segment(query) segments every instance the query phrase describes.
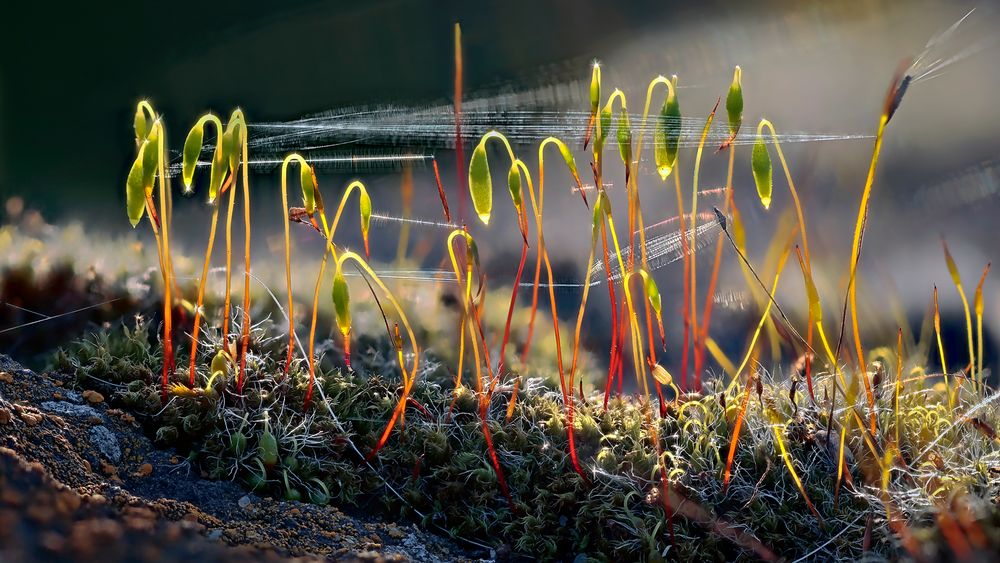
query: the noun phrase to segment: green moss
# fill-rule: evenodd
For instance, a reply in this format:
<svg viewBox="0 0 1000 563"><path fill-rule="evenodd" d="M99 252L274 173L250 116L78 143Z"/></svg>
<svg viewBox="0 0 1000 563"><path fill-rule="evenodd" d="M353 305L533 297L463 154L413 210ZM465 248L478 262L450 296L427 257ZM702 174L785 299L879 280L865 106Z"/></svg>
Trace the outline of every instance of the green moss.
<svg viewBox="0 0 1000 563"><path fill-rule="evenodd" d="M294 365L289 378L281 379L284 336L268 322L254 327L248 362L246 396L234 397L232 381L220 396L173 397L164 408L158 394L159 349L148 323L138 318L135 326L103 330L57 353L53 367L74 372L80 385L110 391L112 399L137 412L158 441L187 453L213 478L237 480L258 493L345 505L377 502L388 514L412 517L429 528L496 547L509 542L516 551L549 559L581 553L594 560L656 560L669 555L685 560L754 559L752 555L704 526L677 515L673 519L675 541L671 544L659 483L659 460L650 441L645 408L630 399L613 399L605 412L598 397L579 403L574 423L578 450L590 482L581 479L570 465L561 400L556 390L536 379L525 379L511 422L504 422L509 393L497 393L489 410L489 426L515 503L513 512L501 492L489 460L472 390L462 388L449 419L454 384L436 364L429 364L411 395L426 411L411 407L377 458L368 466L362 458L373 448L397 401L400 384L393 365L381 363L392 354L372 354L359 372L345 372L325 364L318 374L318 401L307 414L301 411L307 376L302 365ZM834 464L825 441L826 411L788 402L786 389L772 382L765 384L764 395L787 420L782 436L809 497L823 516L822 524L812 516L777 452L773 433L756 396L750 402L729 488L723 492L721 476L741 389L736 388L724 408L711 382L704 396L692 396L656 422L672 487L720 521L747 531L779 555L851 558L861 557L866 520L874 518L872 552L886 558L900 555L901 549L888 529L878 491L863 487L833 495ZM976 433L959 427L940 446L974 448L978 455L978 471L957 464L963 453L945 459L953 476L967 481L982 499L997 492L990 479L999 466L996 447ZM911 457L941 430L925 413L938 410L921 392L901 397L903 433L914 440L900 445ZM911 513L913 530L930 541L928 554L940 549L935 527L922 525L920 515L932 514L936 500L914 490L902 474L894 476L893 503ZM854 481L865 482L864 468L872 466L862 442L852 443ZM218 345L218 332L208 329L200 365L207 366ZM895 432L889 397L881 398L880 427ZM276 455L264 457L267 430L274 435ZM366 337L367 346L388 351L385 339Z"/></svg>

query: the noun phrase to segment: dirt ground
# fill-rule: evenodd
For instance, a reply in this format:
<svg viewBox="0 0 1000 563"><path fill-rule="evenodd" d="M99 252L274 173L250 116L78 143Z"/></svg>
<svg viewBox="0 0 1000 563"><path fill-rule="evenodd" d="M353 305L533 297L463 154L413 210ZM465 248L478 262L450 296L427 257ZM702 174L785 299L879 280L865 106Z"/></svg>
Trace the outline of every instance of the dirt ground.
<svg viewBox="0 0 1000 563"><path fill-rule="evenodd" d="M206 480L183 458L169 451L157 450L130 414L109 407L100 393L68 390L58 374L39 374L26 369L0 353L0 561L214 561L303 561L326 560L359 561L470 561L486 555L468 552L447 540L422 531L412 524L387 522L347 514L336 508L257 497L231 482Z"/></svg>

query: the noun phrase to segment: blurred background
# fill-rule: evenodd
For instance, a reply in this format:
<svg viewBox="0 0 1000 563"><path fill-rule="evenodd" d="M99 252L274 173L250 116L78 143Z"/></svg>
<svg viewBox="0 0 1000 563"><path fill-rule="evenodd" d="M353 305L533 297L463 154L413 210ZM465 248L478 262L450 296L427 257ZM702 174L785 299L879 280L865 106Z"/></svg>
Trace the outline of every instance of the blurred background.
<svg viewBox="0 0 1000 563"><path fill-rule="evenodd" d="M577 139L583 131L567 131L559 112L585 111L591 61L601 60L605 93L618 86L628 95L632 113L640 112L648 80L659 74L680 76L683 116L703 119L728 88L734 64L743 66L746 136L762 116L789 138L783 146L802 197L821 291L832 310L842 297L853 226L884 94L901 61L921 53L929 39L975 8L975 12L930 55L947 63L939 76L913 84L887 132L873 197L861 281L866 320L891 338L897 322L884 313L884 294L897 296L914 324L925 314L936 282L950 337L961 351L965 327L958 297L947 276L939 239L946 235L970 295L985 263L998 257L995 230L998 205L1000 115L996 33L1000 19L994 3L935 0L798 2L655 1L643 2L570 1L432 2L405 0L374 2L177 2L165 4L127 2L54 6L36 1L7 9L0 37L0 196L18 196L52 223L82 220L90 231L114 234L130 230L124 211L124 179L135 152L132 119L136 101L146 98L165 116L171 148L178 151L188 128L206 110L224 116L242 106L251 125L251 140L265 141L278 125L325 112L352 125L290 146L263 143L260 157L280 157L279 150L318 147L309 156L393 153L435 156L454 211L460 196L449 120L453 98L453 24L462 23L465 106L515 128L515 111L538 112L537 134L518 147L534 169L536 143L548 132ZM562 279L580 281L587 252L589 219L565 172L556 168L548 179L546 237ZM766 212L756 199L749 167L749 145L738 144L734 188L748 228L750 260L762 262L780 215L791 203L780 169L775 169L775 204ZM400 214L401 165L321 166L319 180L328 201L336 201L348 180L361 177L369 186L377 213ZM496 217L488 228L472 227L495 280L512 278L521 241L505 196L498 185ZM281 215L275 168L254 169L254 223L270 237L279 232ZM202 246L210 209L203 193L177 201L177 240L191 254ZM640 184L648 224L677 214L671 181L663 185L644 163ZM414 217L442 219L429 159L414 164ZM373 256L387 263L396 256L397 224L373 227ZM711 147L704 156L701 185L706 188L724 185L726 157ZM410 247L431 241L424 267L436 268L446 230L414 228ZM656 272L670 311L676 311L682 276L676 263ZM790 268L780 294L789 312L802 311L801 278ZM986 292L988 333L1000 330L1000 284L989 281ZM734 256L727 255L719 295L745 291ZM609 189L618 210L624 209L621 167L608 166ZM681 154L683 186L689 199L692 148ZM730 312L734 335L750 322L737 305ZM465 156L486 125L468 123ZM359 109L388 107L394 111L359 120ZM579 294L563 291L564 311L574 311ZM587 172L589 156L574 142L580 171ZM391 134L417 122L419 136ZM357 248L361 237L351 228L343 240ZM607 328L594 324L595 337ZM725 129L723 113L715 129ZM267 245L255 249L269 257Z"/></svg>

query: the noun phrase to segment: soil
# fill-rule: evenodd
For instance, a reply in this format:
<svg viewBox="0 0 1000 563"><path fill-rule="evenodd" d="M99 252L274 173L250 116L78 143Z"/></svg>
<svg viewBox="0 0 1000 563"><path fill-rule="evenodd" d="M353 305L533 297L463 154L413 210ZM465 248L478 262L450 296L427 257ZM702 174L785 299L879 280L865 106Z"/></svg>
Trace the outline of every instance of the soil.
<svg viewBox="0 0 1000 563"><path fill-rule="evenodd" d="M0 353L0 561L209 561L471 561L479 555L465 550L450 541L418 529L414 524L386 522L351 514L337 508L258 497L232 482L205 480L187 460L170 451L157 449L130 415L109 406L100 393L73 391L59 374L37 374Z"/></svg>

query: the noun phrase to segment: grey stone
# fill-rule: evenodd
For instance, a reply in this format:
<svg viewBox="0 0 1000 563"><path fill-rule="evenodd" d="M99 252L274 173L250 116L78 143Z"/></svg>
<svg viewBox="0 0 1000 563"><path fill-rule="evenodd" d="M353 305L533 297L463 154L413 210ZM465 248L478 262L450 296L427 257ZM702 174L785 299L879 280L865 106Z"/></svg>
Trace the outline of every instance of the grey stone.
<svg viewBox="0 0 1000 563"><path fill-rule="evenodd" d="M110 461L116 464L120 462L121 452L116 436L106 427L102 425L92 427L89 433L92 444Z"/></svg>
<svg viewBox="0 0 1000 563"><path fill-rule="evenodd" d="M42 409L63 416L86 417L99 417L99 413L90 406L73 404L62 401L47 401L40 404Z"/></svg>

